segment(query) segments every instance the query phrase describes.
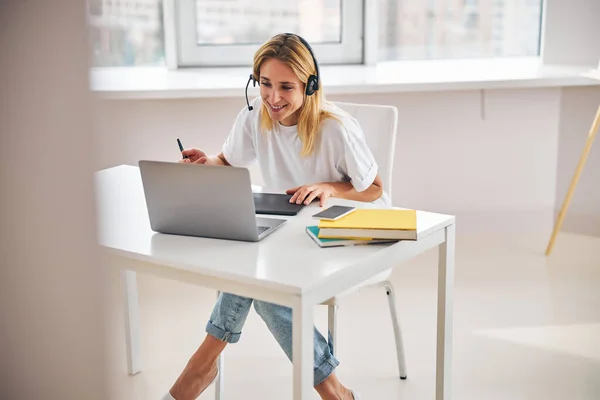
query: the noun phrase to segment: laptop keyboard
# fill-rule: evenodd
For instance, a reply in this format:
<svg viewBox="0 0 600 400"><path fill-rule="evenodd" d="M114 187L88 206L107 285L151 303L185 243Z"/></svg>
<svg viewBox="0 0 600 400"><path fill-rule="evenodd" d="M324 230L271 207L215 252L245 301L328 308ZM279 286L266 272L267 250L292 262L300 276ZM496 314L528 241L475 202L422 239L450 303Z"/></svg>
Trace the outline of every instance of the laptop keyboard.
<svg viewBox="0 0 600 400"><path fill-rule="evenodd" d="M259 235L268 229L270 228L267 226L257 226L257 230Z"/></svg>

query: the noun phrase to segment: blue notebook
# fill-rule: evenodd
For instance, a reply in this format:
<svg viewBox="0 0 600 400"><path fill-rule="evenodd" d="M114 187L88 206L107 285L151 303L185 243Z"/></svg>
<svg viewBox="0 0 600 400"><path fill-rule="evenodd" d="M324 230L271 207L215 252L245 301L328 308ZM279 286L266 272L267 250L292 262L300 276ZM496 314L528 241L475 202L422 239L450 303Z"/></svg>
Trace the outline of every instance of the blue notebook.
<svg viewBox="0 0 600 400"><path fill-rule="evenodd" d="M346 239L320 238L318 237L319 231L319 226L307 226L306 229L307 234L321 247L334 247L356 245L374 244L381 243L392 243L398 240L380 239Z"/></svg>

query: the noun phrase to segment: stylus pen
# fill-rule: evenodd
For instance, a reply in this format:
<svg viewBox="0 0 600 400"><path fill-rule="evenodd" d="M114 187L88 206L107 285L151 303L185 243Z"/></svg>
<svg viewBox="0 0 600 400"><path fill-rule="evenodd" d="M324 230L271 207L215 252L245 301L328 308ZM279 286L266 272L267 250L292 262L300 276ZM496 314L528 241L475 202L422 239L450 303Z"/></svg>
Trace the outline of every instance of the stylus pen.
<svg viewBox="0 0 600 400"><path fill-rule="evenodd" d="M177 142L180 150L182 153L184 150L183 146L179 138L177 138ZM182 155L183 160L188 158L188 156Z"/></svg>

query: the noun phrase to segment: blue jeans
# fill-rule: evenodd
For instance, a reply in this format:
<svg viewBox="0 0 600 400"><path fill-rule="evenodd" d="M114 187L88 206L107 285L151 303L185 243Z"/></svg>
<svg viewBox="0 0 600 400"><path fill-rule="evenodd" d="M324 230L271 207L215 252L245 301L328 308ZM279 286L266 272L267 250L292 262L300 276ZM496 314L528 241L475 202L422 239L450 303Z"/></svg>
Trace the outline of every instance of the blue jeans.
<svg viewBox="0 0 600 400"><path fill-rule="evenodd" d="M217 339L231 343L235 343L239 341L241 334L241 330L245 322L252 303L254 302L254 308L261 317L289 359L292 360L292 312L291 308L226 293L221 293L215 305L205 331ZM333 350L318 330L314 328L314 386L318 385L326 379L334 370L339 365L339 361L333 356Z"/></svg>

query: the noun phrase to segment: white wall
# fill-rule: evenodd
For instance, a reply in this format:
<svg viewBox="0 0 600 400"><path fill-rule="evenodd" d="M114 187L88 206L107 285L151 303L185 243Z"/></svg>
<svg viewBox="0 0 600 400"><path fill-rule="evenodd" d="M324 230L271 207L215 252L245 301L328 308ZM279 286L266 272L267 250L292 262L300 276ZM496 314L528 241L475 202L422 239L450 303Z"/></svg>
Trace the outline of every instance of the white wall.
<svg viewBox="0 0 600 400"><path fill-rule="evenodd" d="M596 88L570 88L563 91L560 119L560 150L557 167L557 211L561 207L578 164L595 116L600 106L600 90ZM564 230L600 235L600 132L598 132L575 190L564 224Z"/></svg>
<svg viewBox="0 0 600 400"><path fill-rule="evenodd" d="M399 205L454 212L466 211L550 209L553 205L554 180L551 175L538 174L541 169L553 166L558 137L548 132L557 132L560 93L556 89L523 91L485 91L485 115L482 119L480 91L470 91L393 95L374 95L343 99L372 103L392 104L399 109L399 126L396 153L394 201ZM540 117L555 114L556 119ZM531 165L532 159L536 161L536 166Z"/></svg>
<svg viewBox="0 0 600 400"><path fill-rule="evenodd" d="M90 101L87 78L88 68L84 2L78 0L44 1L1 0L0 5L0 362L0 399L54 400L63 399L107 400L104 330L104 279L106 272L98 263L93 206Z"/></svg>
<svg viewBox="0 0 600 400"><path fill-rule="evenodd" d="M585 96L600 96L600 88L568 89L485 90L483 99L481 91L469 91L338 96L328 96L332 100L396 105L399 110L399 127L394 170L394 203L402 206L462 214L504 213L518 221L543 215L550 218L558 200L556 196L564 188L564 177L571 173L567 161L577 156L578 146L560 148L560 178L557 182L557 157L559 153L559 138L573 133L563 127L588 124L591 120L587 111L596 104L594 99L587 100ZM186 147L200 147L211 153L218 153L236 115L245 104L242 88L238 99L161 100L103 100L98 118L99 136L98 141L99 169L122 163L136 164L140 158L176 160L179 156L175 138L179 136ZM600 178L600 169L589 168L580 190L589 194L589 200L575 204L569 212L587 214L600 217L600 189L591 182Z"/></svg>
<svg viewBox="0 0 600 400"><path fill-rule="evenodd" d="M596 67L600 60L600 22L600 1L596 0L545 0L544 10L545 18L545 26L542 44L544 63L551 64L589 65Z"/></svg>

